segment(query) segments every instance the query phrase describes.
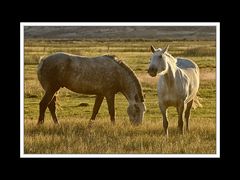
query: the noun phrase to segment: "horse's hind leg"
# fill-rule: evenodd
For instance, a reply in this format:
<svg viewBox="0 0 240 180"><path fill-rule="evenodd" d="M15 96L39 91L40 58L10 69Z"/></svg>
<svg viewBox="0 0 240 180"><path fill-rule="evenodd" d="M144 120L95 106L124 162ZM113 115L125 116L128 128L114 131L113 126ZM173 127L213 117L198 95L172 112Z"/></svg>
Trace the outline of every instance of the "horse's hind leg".
<svg viewBox="0 0 240 180"><path fill-rule="evenodd" d="M115 124L115 111L114 102L115 94L110 94L106 96L107 103L110 116L110 117L112 124Z"/></svg>
<svg viewBox="0 0 240 180"><path fill-rule="evenodd" d="M167 113L167 109L165 105L161 105L159 102L159 107L163 117L163 121L164 135L168 136L168 126Z"/></svg>
<svg viewBox="0 0 240 180"><path fill-rule="evenodd" d="M38 124L43 124L44 120L44 116L46 109L48 105L51 101L56 91L52 90L47 90L45 93L45 94L42 99L39 105L39 111L40 111L39 115Z"/></svg>
<svg viewBox="0 0 240 180"><path fill-rule="evenodd" d="M190 111L193 103L193 99L192 101L188 102L187 107L185 113L186 128L187 133L189 130L189 125L188 124L190 115Z"/></svg>
<svg viewBox="0 0 240 180"><path fill-rule="evenodd" d="M58 119L57 121L56 110L56 96L54 96L50 103L49 102L48 107L50 111L52 118L55 124L59 124Z"/></svg>

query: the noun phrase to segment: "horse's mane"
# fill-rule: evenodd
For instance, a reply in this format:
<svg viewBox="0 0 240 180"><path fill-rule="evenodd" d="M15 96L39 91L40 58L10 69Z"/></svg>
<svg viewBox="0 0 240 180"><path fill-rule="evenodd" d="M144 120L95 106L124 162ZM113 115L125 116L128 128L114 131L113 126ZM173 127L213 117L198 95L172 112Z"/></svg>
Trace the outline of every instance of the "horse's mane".
<svg viewBox="0 0 240 180"><path fill-rule="evenodd" d="M168 56L172 63L176 64L177 62L176 58L175 58L170 54L167 52L163 53Z"/></svg>
<svg viewBox="0 0 240 180"><path fill-rule="evenodd" d="M133 80L137 88L138 94L140 98L141 102L144 102L143 94L141 85L136 75L132 69L126 64L121 60L118 59L117 56L113 55L104 55L108 57L123 68L124 69L125 69Z"/></svg>
<svg viewBox="0 0 240 180"><path fill-rule="evenodd" d="M176 58L175 58L170 54L167 52L163 53L166 55L167 55L172 62L172 63L176 64L177 62Z"/></svg>
<svg viewBox="0 0 240 180"><path fill-rule="evenodd" d="M168 57L169 57L169 58L171 61L171 63L176 64L177 62L176 57L175 59L172 55L167 52L163 53ZM158 47L157 52L162 51L162 50L163 49L159 48Z"/></svg>

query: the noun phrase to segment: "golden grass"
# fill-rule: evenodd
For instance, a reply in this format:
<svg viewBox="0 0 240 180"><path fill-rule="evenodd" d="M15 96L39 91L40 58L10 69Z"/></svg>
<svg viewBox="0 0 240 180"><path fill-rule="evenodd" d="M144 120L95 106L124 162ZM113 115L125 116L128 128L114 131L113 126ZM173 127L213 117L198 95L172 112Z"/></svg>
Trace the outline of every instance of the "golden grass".
<svg viewBox="0 0 240 180"><path fill-rule="evenodd" d="M71 120L67 119L62 119L62 124L58 126L53 125L52 122L48 121L42 126L36 126L34 122L29 120L24 122L27 127L25 130L25 153L52 154L70 153L85 154L105 154L112 153L119 154L126 153L149 154L153 153L162 154L172 154L176 153L187 154L199 154L206 153L215 154L215 124L210 121L212 120L205 120L205 123L196 122L192 125L190 134L179 135L177 131L174 123L170 124L169 130L170 134L168 138L164 137L160 122L145 121L142 126L136 127L131 126L126 119L118 119L118 120L115 126L111 125L108 119L99 119L95 122L93 127L90 129L87 128L87 120L79 118L71 118Z"/></svg>
<svg viewBox="0 0 240 180"><path fill-rule="evenodd" d="M24 153L29 154L100 154L112 153L117 154L125 153L156 154L216 154L216 100L215 63L215 57L212 52L203 55L195 54L194 60L200 65L201 79L199 94L202 99L203 108L198 108L192 111L189 134L179 135L177 131L177 114L175 108L169 108L169 138L163 136L162 118L158 106L157 93L156 89L157 85L158 77L152 78L146 72L148 65L150 54L147 47L154 43L158 47L164 46L167 42L147 41L131 41L127 42L121 41L102 42L98 41L43 41L26 41L25 53L24 96ZM145 94L145 103L147 107L143 124L137 127L131 126L126 111L128 103L122 94L117 94L115 103L116 115L116 125L112 127L109 117L105 99L101 107L96 121L91 129L87 129L87 124L91 114L94 102L94 96L84 95L74 93L66 89L61 89L58 95L59 105L57 108L57 115L61 124L60 126L55 126L52 121L48 109L46 112L46 119L43 126L36 126L38 114L39 103L44 92L43 91L37 79L36 70L38 59L41 55L66 48L70 52L77 52L79 50L78 54L90 56L102 55L108 45L114 47L109 50L122 59L136 72L137 76L141 83ZM202 41L172 41L169 50L178 54L183 54L189 47L196 48L204 46L208 46L214 48L216 42ZM88 106L79 106L80 103L88 104ZM94 52L94 48L99 48ZM134 48L134 52L130 51Z"/></svg>

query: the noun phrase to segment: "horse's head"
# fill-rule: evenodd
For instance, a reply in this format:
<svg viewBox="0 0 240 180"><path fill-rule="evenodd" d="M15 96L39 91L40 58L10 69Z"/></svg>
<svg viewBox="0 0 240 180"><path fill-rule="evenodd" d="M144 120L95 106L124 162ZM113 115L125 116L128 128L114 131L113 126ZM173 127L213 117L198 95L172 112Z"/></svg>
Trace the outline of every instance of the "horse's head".
<svg viewBox="0 0 240 180"><path fill-rule="evenodd" d="M161 48L157 49L155 49L152 45L151 47L152 55L150 59L150 64L148 70L148 74L153 77L154 77L159 73L164 74L166 71L167 73L168 65L166 61L166 57L167 58L165 54L168 50L169 45L162 50Z"/></svg>
<svg viewBox="0 0 240 180"><path fill-rule="evenodd" d="M137 125L141 124L144 116L144 113L146 109L145 104L142 102L133 102L135 103L130 103L127 109L127 112L129 116L130 121L133 125Z"/></svg>

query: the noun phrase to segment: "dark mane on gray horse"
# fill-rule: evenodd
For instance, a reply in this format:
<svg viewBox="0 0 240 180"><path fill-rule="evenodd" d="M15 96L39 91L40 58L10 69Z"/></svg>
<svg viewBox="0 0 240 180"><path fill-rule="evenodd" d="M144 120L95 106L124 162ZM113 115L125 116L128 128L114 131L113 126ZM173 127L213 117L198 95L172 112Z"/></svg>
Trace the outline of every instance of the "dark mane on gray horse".
<svg viewBox="0 0 240 180"><path fill-rule="evenodd" d="M127 71L130 76L132 77L137 88L138 94L139 97L141 102L144 102L144 100L142 88L140 83L136 75L128 65L124 63L125 62L119 59L118 58L117 56L113 55L105 55L118 64Z"/></svg>

